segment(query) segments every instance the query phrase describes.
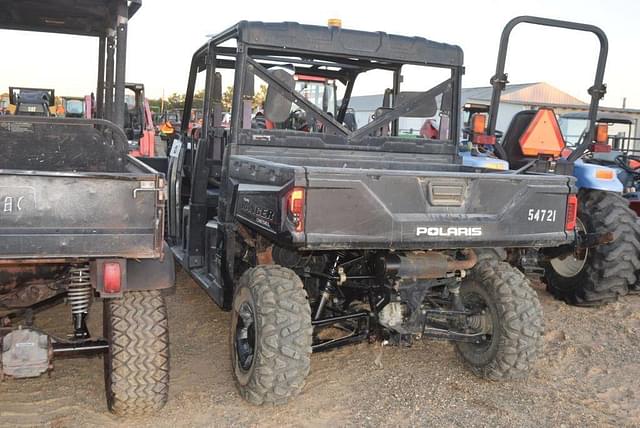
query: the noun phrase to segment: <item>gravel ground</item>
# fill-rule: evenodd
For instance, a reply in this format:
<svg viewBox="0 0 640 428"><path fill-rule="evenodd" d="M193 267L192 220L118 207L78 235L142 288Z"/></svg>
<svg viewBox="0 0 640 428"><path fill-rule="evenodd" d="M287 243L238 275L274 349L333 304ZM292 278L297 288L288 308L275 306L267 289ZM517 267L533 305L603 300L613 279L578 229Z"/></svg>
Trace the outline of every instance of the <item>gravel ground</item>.
<svg viewBox="0 0 640 428"><path fill-rule="evenodd" d="M59 359L50 377L0 383L0 426L130 426L134 427L219 426L462 426L640 426L640 296L629 296L616 303L597 309L574 308L553 300L541 287L536 288L545 309L546 327L544 355L527 381L500 383L489 382L474 377L456 357L452 345L446 342L426 340L404 349L363 344L315 355L304 393L285 407L256 407L242 401L235 389L230 370L228 343L229 314L221 311L185 273L179 272L177 292L168 297L171 332L172 371L170 401L164 410L152 417L129 420L118 419L107 412L104 398L101 357ZM70 327L68 308L61 304L38 315L35 324L63 334ZM101 304L94 303L89 324L93 331L100 332ZM383 364L375 365L376 357Z"/></svg>

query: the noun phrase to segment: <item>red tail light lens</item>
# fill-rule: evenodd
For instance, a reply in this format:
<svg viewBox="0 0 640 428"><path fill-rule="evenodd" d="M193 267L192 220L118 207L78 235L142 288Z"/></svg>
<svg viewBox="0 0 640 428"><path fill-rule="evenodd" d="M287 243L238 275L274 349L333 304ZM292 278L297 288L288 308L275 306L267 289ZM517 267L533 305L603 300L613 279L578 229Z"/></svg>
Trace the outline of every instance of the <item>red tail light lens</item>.
<svg viewBox="0 0 640 428"><path fill-rule="evenodd" d="M577 197L574 193L568 196L567 203L567 210L566 217L565 230L572 231L576 228L577 210L578 202Z"/></svg>
<svg viewBox="0 0 640 428"><path fill-rule="evenodd" d="M294 223L296 232L302 232L304 228L304 212L305 192L303 188L293 188L289 193L287 197L287 213L289 217Z"/></svg>
<svg viewBox="0 0 640 428"><path fill-rule="evenodd" d="M104 265L103 280L105 293L119 293L121 290L121 268L119 263L115 262L106 262Z"/></svg>

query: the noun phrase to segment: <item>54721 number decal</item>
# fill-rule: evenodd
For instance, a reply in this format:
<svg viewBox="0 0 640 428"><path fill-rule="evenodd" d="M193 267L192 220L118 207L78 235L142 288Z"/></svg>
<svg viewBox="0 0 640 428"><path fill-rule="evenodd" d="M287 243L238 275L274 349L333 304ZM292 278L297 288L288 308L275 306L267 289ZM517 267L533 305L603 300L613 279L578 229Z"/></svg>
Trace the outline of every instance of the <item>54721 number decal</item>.
<svg viewBox="0 0 640 428"><path fill-rule="evenodd" d="M555 222L557 217L557 210L553 209L529 209L527 217L527 220L531 222Z"/></svg>

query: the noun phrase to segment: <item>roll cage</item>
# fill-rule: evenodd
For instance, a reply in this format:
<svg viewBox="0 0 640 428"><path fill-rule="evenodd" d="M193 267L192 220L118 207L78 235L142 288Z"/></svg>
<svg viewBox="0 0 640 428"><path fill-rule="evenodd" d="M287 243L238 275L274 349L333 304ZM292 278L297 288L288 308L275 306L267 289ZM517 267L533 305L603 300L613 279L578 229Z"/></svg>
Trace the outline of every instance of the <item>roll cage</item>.
<svg viewBox="0 0 640 428"><path fill-rule="evenodd" d="M254 75L274 87L281 96L305 109L310 118L321 123L325 140L335 140L335 136L343 137L349 144L364 143L370 132L390 122L393 136L398 134L398 117L416 110L429 97L433 97L437 91L451 93L451 103L447 107L451 116L449 140L455 142L458 138L461 77L464 71L462 50L457 46L430 41L423 38L390 35L382 32L366 32L330 27L311 26L294 23L267 23L242 21L212 38L193 55L187 88L181 128L187 129L198 73L206 71L202 135L206 136L222 122L221 109L214 107L212 101L220 98L221 88L215 77L218 69L235 69L231 127L227 140L231 144L240 142L240 130L247 127L247 116L243 109L243 102L251 92L246 81ZM371 123L353 132L346 128L343 123L358 74L375 69L387 70L393 73L393 86L390 95L393 100L391 106ZM269 67L283 64L300 67L299 72L309 76L333 79L345 85L344 95L334 118L269 73ZM402 65L417 65L450 69L450 78L425 92L414 93L411 97L400 97L401 71ZM232 39L237 43L235 47L226 46Z"/></svg>
<svg viewBox="0 0 640 428"><path fill-rule="evenodd" d="M31 31L93 37L98 38L98 65L96 103L96 114L98 118L110 120L122 128L124 124L125 114L125 84L126 54L128 23L142 5L142 0L49 0L45 1L35 0L0 0L0 29Z"/></svg>

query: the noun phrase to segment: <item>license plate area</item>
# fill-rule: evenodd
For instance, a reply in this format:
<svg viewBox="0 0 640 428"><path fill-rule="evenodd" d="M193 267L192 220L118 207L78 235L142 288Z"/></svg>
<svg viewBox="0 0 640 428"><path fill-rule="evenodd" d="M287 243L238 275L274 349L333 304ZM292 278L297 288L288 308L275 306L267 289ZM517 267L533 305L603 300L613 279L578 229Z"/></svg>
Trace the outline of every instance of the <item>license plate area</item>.
<svg viewBox="0 0 640 428"><path fill-rule="evenodd" d="M428 201L431 206L445 206L460 207L464 202L466 191L466 183L440 182L429 182L427 186L427 197Z"/></svg>

